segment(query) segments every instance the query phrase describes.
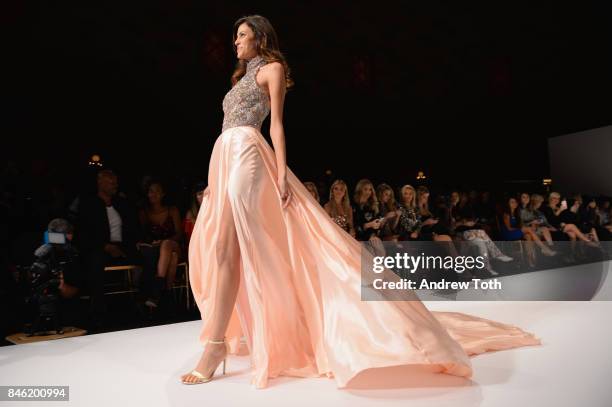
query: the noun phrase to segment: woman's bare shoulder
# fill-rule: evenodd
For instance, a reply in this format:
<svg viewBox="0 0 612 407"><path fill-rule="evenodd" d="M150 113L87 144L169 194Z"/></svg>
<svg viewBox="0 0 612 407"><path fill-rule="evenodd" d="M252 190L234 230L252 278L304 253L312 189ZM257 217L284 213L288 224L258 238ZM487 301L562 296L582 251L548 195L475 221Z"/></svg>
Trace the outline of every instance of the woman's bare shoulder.
<svg viewBox="0 0 612 407"><path fill-rule="evenodd" d="M267 64L260 68L259 72L269 77L284 77L284 67L280 62L276 61Z"/></svg>

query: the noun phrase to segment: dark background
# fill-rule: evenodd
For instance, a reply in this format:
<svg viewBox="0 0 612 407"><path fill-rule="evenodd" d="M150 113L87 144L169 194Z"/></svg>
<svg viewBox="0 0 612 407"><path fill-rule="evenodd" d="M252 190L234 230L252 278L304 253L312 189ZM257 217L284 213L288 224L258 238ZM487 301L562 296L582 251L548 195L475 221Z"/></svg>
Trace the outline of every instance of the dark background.
<svg viewBox="0 0 612 407"><path fill-rule="evenodd" d="M212 146L222 127L221 105L235 61L231 46L232 24L239 16L257 13L269 18L276 30L297 86L286 96L285 121L289 167L304 181L320 177L328 168L351 183L363 177L396 185L413 182L417 170L424 170L432 183L459 186L487 187L507 181L548 177L547 137L611 124L612 71L610 10L601 3L580 2L566 5L555 2L437 2L305 1L268 4L260 2L214 2L190 0L154 1L66 1L8 5L1 16L9 42L4 59L8 71L3 95L5 110L2 160L42 174L50 168L67 182L83 173L89 157L96 152L127 181L152 173L189 179L206 175ZM264 122L263 133L268 134L268 121Z"/></svg>

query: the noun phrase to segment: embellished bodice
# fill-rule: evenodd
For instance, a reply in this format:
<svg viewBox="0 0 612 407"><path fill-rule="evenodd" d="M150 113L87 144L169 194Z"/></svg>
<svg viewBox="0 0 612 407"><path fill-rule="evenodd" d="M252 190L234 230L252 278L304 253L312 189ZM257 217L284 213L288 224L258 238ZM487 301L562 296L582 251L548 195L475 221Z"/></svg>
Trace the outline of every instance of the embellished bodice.
<svg viewBox="0 0 612 407"><path fill-rule="evenodd" d="M245 75L241 78L225 96L222 104L224 115L222 128L222 132L230 128L238 126L250 126L261 130L262 123L270 111L270 104L269 99L264 90L257 85L255 78L260 67L266 64L266 61L259 55L248 61Z"/></svg>

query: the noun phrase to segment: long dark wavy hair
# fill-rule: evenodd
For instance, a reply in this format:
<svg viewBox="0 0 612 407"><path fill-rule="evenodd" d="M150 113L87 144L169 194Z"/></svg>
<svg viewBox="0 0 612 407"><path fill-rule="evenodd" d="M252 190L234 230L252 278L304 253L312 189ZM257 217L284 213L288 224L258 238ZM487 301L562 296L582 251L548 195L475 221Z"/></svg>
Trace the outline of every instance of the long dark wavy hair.
<svg viewBox="0 0 612 407"><path fill-rule="evenodd" d="M268 63L274 62L278 62L282 64L284 68L286 84L287 89L291 88L294 84L290 74L290 69L285 58L279 49L278 38L274 29L267 18L259 15L251 15L242 17L235 22L233 27L232 44L235 55L237 51L235 43L237 36L237 31L239 26L244 23L248 25L254 33L255 37L257 53ZM245 75L246 71L247 61L243 60L238 60L236 67L231 77L232 87Z"/></svg>

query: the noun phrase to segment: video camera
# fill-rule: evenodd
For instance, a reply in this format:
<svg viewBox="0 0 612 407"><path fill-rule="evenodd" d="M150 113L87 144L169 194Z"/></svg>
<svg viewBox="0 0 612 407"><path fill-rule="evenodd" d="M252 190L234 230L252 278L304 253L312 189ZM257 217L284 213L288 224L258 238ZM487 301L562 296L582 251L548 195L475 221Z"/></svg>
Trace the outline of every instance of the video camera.
<svg viewBox="0 0 612 407"><path fill-rule="evenodd" d="M49 230L44 233L44 244L35 251L36 259L29 269L30 278L30 294L27 300L28 304L35 310L35 318L27 336L32 336L42 333L46 334L50 325L56 334L63 334L63 328L61 324L61 311L59 303L61 294L60 287L63 272L70 267L75 267L78 259L78 254L71 244L68 236L72 231L72 226L66 221L62 219L55 219L49 225Z"/></svg>

